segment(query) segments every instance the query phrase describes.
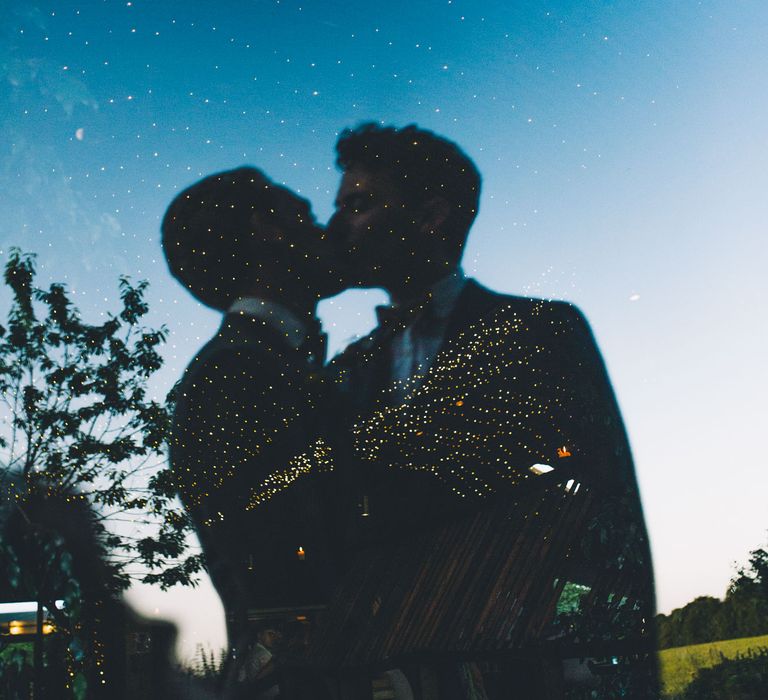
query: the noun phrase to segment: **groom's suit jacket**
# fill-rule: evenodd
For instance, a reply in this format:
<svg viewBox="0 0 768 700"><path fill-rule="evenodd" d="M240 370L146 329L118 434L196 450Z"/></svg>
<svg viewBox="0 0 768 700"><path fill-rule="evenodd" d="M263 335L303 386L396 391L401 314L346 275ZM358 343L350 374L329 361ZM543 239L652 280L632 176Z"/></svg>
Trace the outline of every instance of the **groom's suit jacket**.
<svg viewBox="0 0 768 700"><path fill-rule="evenodd" d="M317 476L329 467L328 447L318 435L316 416L322 400L318 375L308 364L306 353L289 345L282 334L259 318L238 314L227 314L219 330L190 363L178 385L170 457L180 496L193 520L206 558L210 576L223 602L229 619L241 623L248 607L269 608L321 602L328 594L329 561L325 519Z"/></svg>
<svg viewBox="0 0 768 700"><path fill-rule="evenodd" d="M654 608L653 579L648 544L628 440L606 370L586 320L575 307L567 303L497 294L469 279L454 307L442 345L429 369L412 378L402 400L403 390L393 392L390 383L391 333L381 326L332 360L331 370L343 401L344 423L353 426L345 458L338 460L355 507L348 514L346 545L350 561L361 551L372 551L394 541L405 542L416 533L450 523L489 503L512 499L552 467L546 481L575 482L595 490L604 506L596 513L563 563L563 575L575 583L590 585L613 576L634 581L631 621L596 623L590 634L609 643L626 637L650 639Z"/></svg>
<svg viewBox="0 0 768 700"><path fill-rule="evenodd" d="M423 484L433 496L445 497L445 503L469 503L501 492L536 475L528 468L544 464L612 493L629 490L638 501L636 480L626 433L604 364L586 320L572 304L498 294L469 279L454 307L441 348L429 369L413 378L402 401L393 401L390 383L390 337L381 326L336 357L329 366L343 401L344 420L353 426L353 451L362 494L368 487L369 521L374 523L381 484L368 486L369 475L383 467L388 474L408 473L408 484ZM413 503L417 497L407 492L385 496Z"/></svg>

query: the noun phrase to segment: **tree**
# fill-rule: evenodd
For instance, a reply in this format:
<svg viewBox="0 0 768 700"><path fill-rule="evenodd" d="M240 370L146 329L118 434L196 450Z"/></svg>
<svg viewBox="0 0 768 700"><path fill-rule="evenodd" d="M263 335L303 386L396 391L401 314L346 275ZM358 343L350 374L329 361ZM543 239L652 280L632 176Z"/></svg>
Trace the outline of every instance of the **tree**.
<svg viewBox="0 0 768 700"><path fill-rule="evenodd" d="M739 568L736 574L730 582L728 593L732 594L742 590L746 590L760 596L765 600L768 600L768 551L764 548L758 548L750 552L749 565Z"/></svg>
<svg viewBox="0 0 768 700"><path fill-rule="evenodd" d="M164 446L170 425L170 406L148 397L147 380L163 365L158 349L168 334L165 328L151 330L140 325L149 308L144 299L147 283L132 284L125 276L118 281L122 309L97 326L82 321L63 284L51 284L47 290L35 286L35 256L11 249L3 278L13 294L6 327L0 325L0 530L0 592L6 599L38 601L38 633L35 637L35 682L42 685L42 605L55 620L57 644L65 639L68 686L71 692L104 679L103 658L104 640L93 637L93 627L103 627L116 596L135 578L167 588L175 584L194 585L194 576L202 567L201 555L187 553L185 544L191 525L184 511L173 500L174 486L168 466L164 462ZM54 601L64 600L63 610Z"/></svg>
<svg viewBox="0 0 768 700"><path fill-rule="evenodd" d="M748 636L768 633L768 551L764 548L757 548L750 553L747 565L739 568L731 581L726 595L725 604L729 608L731 624L734 631L733 636Z"/></svg>
<svg viewBox="0 0 768 700"><path fill-rule="evenodd" d="M682 608L673 610L669 615L657 615L658 644L660 649L727 639L760 635L768 633L768 551L762 547L750 552L748 564L739 568L731 580L724 601L707 595L698 597Z"/></svg>

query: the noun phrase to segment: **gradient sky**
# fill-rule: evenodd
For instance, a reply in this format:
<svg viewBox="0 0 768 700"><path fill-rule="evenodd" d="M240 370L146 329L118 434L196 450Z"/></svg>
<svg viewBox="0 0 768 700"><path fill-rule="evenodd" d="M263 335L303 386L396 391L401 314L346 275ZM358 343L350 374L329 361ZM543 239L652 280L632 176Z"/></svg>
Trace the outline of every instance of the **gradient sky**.
<svg viewBox="0 0 768 700"><path fill-rule="evenodd" d="M321 222L329 217L339 177L333 165L333 146L339 129L370 119L401 125L413 122L454 139L474 158L485 178L481 206L463 263L467 273L499 291L573 300L585 311L604 354L631 438L654 551L660 611L681 606L699 594L722 596L736 563L768 539L766 352L768 170L768 7L763 0L595 1L391 0L378 6L335 0L51 2L36 4L0 0L0 222L2 258L12 244L39 254L40 281L67 281L87 319L116 308L118 275L151 281L152 324L166 323L172 333L154 389L163 396L220 319L197 304L168 275L158 243L159 220L176 192L206 174L249 162L310 199ZM180 621L185 656L198 642L223 645L222 613L209 586L164 596L140 588L129 597L141 610ZM336 349L373 325L372 307L384 299L380 292L354 292L322 304L321 314Z"/></svg>

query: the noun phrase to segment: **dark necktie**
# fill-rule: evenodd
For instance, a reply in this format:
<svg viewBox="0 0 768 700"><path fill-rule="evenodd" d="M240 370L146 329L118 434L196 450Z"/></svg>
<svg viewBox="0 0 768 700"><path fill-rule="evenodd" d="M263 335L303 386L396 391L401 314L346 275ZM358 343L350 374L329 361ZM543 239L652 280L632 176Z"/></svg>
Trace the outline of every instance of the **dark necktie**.
<svg viewBox="0 0 768 700"><path fill-rule="evenodd" d="M409 326L417 322L422 318L429 314L432 301L432 297L430 293L428 296L408 305L402 306L380 306L376 307L376 312L379 325L377 332L381 332L384 336L392 336L404 330Z"/></svg>
<svg viewBox="0 0 768 700"><path fill-rule="evenodd" d="M302 356L306 357L309 364L313 367L321 368L324 365L326 356L327 335L322 331L320 321L314 318L307 328L307 335L298 349Z"/></svg>
<svg viewBox="0 0 768 700"><path fill-rule="evenodd" d="M379 395L382 390L390 384L392 375L393 351L393 340L400 333L424 320L431 312L432 297L430 293L428 296L405 306L380 306L376 308L379 325L373 335L373 344L368 353L369 370L372 381L369 383L375 395ZM387 402L399 400L393 395L386 395L381 397Z"/></svg>

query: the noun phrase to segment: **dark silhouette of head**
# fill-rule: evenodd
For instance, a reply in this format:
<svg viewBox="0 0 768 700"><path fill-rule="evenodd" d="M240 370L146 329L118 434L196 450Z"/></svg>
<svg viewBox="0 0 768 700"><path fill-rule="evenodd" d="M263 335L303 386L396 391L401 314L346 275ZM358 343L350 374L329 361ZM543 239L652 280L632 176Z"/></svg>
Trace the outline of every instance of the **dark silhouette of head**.
<svg viewBox="0 0 768 700"><path fill-rule="evenodd" d="M348 265L350 286L382 286L393 295L403 297L435 282L459 263L467 235L478 211L481 177L475 165L455 143L414 125L401 128L365 123L353 129L343 131L336 145L338 166L343 173L336 203L336 211L328 226L329 235Z"/></svg>
<svg viewBox="0 0 768 700"><path fill-rule="evenodd" d="M324 231L316 225L308 202L286 188L272 182L260 171L249 166L210 175L187 188L176 197L168 208L161 226L163 247L170 271L198 300L223 312L239 297L253 294L283 301L316 299L338 291L340 284L325 252Z"/></svg>

